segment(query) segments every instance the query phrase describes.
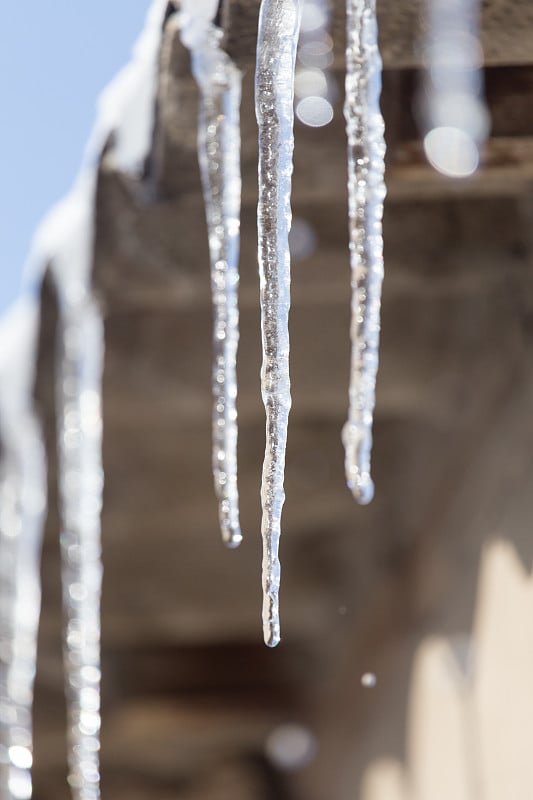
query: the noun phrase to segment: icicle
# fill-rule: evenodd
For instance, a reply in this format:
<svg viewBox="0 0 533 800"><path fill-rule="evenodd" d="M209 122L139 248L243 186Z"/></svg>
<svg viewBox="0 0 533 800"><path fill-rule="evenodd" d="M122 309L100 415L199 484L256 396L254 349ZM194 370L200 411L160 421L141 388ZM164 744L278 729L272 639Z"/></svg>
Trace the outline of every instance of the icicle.
<svg viewBox="0 0 533 800"><path fill-rule="evenodd" d="M424 61L427 65L422 89L419 95L418 102L424 137L424 147L427 158L434 168L448 177L458 178L471 176L479 166L480 150L489 132L489 113L483 97L482 51L478 31L479 0L430 0L427 39L424 49Z"/></svg>
<svg viewBox="0 0 533 800"><path fill-rule="evenodd" d="M213 375L213 448L212 459L216 494L219 500L219 516L223 542L230 547L237 547L242 540L239 519L239 503L237 483L237 401L236 360L239 334L238 297L239 274L238 270L241 190L240 161L240 120L241 74L220 46L222 31L209 23L206 34L192 50L193 72L200 88L200 101L198 139L198 154L202 177L209 242L214 319L213 346L214 352Z"/></svg>
<svg viewBox="0 0 533 800"><path fill-rule="evenodd" d="M261 375L263 400L266 412L266 446L261 493L263 512L262 525L263 547L263 622L265 643L274 647L280 640L279 607L280 562L278 556L282 507L284 500L284 468L288 418L291 404L289 369L289 342L288 321L290 302L290 263L288 241L291 219L290 201L293 145L293 113L294 71L302 4L302 0L262 0L259 18L256 73L256 112L259 128L259 182L258 231L263 362Z"/></svg>
<svg viewBox="0 0 533 800"><path fill-rule="evenodd" d="M97 800L99 795L100 663L100 597L102 574L100 531L103 479L101 459L102 420L101 413L101 378L103 354L103 323L96 304L88 295L77 302L64 304L61 311L58 350L60 364L57 391L62 530L61 537L63 593L66 623L64 650L69 727L69 780L75 800Z"/></svg>
<svg viewBox="0 0 533 800"><path fill-rule="evenodd" d="M101 457L102 426L101 411L101 378L103 354L103 322L91 290L96 173L84 170L79 177L71 193L52 211L43 228L40 246L48 253L59 299L56 386L56 405L61 535L62 579L64 615L64 660L68 723L69 782L75 800L96 800L100 797L99 782L100 674L100 594L102 573L100 532L103 480Z"/></svg>
<svg viewBox="0 0 533 800"><path fill-rule="evenodd" d="M153 0L144 30L134 49L134 57L100 96L98 117L88 144L82 169L70 193L50 211L36 233L25 271L30 280L42 274L45 265L51 264L60 298L59 371L57 378L59 477L63 532L61 536L63 593L66 619L64 647L69 724L69 780L76 800L95 800L99 799L100 615L101 558L100 517L103 479L101 461L101 376L103 353L103 323L90 289L92 262L97 169L103 147L113 132L114 147L108 155L119 170L138 176L151 146L158 72L158 53L168 0ZM23 556L26 572L18 574L13 584L22 599L17 601L17 625L23 614L26 627L13 628L9 583L0 588L0 735L0 771L10 755L12 779L18 781L12 794L2 794L5 785L0 782L0 800L26 800L32 792L28 769L31 762L31 690L35 668L30 639L24 644L27 661L11 667L10 637L15 629L22 636L32 628L40 597L28 588L39 584L30 580L33 571L38 577L36 548ZM34 533L24 537L24 542L36 542L39 523L37 505L25 503L21 511L13 500L13 485L19 491L10 465L16 463L5 444L5 430L0 427L2 469L0 520L0 548L4 543L6 529L10 542L21 525ZM28 688L19 724L9 694L15 671ZM27 464L36 464L33 480L38 481L39 449L30 413L25 416L26 441L33 440L35 462L28 456ZM13 725L30 746L10 752L3 747ZM3 398L10 382L0 385L0 426L4 416ZM30 358L20 358L16 366L33 363ZM0 372L2 376L4 351L0 346ZM21 523L9 509L17 509ZM29 476L23 487L32 486ZM9 429L20 429L11 423Z"/></svg>
<svg viewBox="0 0 533 800"><path fill-rule="evenodd" d="M343 441L345 448L345 467L347 483L357 501L362 504L370 502L375 491L370 472L373 415L379 348L381 290L383 274L382 214L385 195L384 172L385 143L384 124L379 105L381 86L381 60L378 47L375 0L347 0L346 95L344 109L348 141L348 193L352 298L351 309L351 340L352 346L348 420L343 429Z"/></svg>
<svg viewBox="0 0 533 800"><path fill-rule="evenodd" d="M44 450L40 428L33 409L33 389L38 313L37 301L23 298L0 321L0 797L4 800L28 800L32 793L32 708L41 596L40 563L43 521L46 508L46 471Z"/></svg>

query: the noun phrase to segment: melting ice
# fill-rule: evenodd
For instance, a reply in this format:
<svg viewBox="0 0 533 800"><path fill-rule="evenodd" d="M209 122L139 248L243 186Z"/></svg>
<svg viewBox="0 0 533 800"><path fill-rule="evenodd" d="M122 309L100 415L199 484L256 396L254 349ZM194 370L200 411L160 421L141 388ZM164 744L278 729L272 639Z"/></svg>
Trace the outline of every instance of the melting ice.
<svg viewBox="0 0 533 800"><path fill-rule="evenodd" d="M302 6L301 0L262 0L259 19L255 84L255 102L259 133L259 183L258 226L261 320L263 355L261 386L266 413L266 447L262 478L263 596L263 626L266 645L275 646L280 640L279 607L280 564L278 555L284 492L284 473L288 418L291 404L289 369L289 337L288 324L290 301L290 261L288 240L291 218L290 204L293 148L293 107L295 62Z"/></svg>
<svg viewBox="0 0 533 800"><path fill-rule="evenodd" d="M381 60L378 46L375 0L347 0L347 30L345 114L348 143L348 197L352 299L351 308L351 341L352 345L348 419L342 432L345 449L345 468L347 483L357 501L363 504L370 502L375 491L370 472L372 429L379 350L381 292L383 273L382 215L385 194L384 171L385 146L384 124L379 105L381 86Z"/></svg>
<svg viewBox="0 0 533 800"><path fill-rule="evenodd" d="M101 581L100 512L102 491L100 386L103 352L103 323L91 289L96 170L102 149L113 130L115 143L112 155L118 168L137 174L151 146L159 44L167 0L154 0L144 32L136 45L133 60L117 77L100 98L98 118L87 149L85 163L72 191L48 216L36 234L27 271L32 289L0 321L0 608L0 796L6 800L27 800L31 797L32 735L31 709L36 661L36 642L40 603L40 555L42 526L46 503L45 461L42 440L33 405L33 387L36 359L38 301L34 298L45 266L51 264L60 302L57 389L58 444L60 467L62 578L66 621L64 639L65 677L69 719L69 780L75 800L96 800L100 796L98 759L100 716L100 587Z"/></svg>
<svg viewBox="0 0 533 800"><path fill-rule="evenodd" d="M28 800L32 792L31 770L32 762L32 715L33 689L36 666L37 635L41 601L40 562L43 523L46 506L46 470L44 449L40 426L33 407L33 397L39 316L38 300L28 295L21 298L0 320L0 797L10 800Z"/></svg>
<svg viewBox="0 0 533 800"><path fill-rule="evenodd" d="M95 192L95 164L111 130L117 144L110 155L120 169L136 173L150 147L161 25L167 3L155 0L147 32L136 49L135 59L102 97L99 120L91 141L92 162L85 167L72 193L45 225L34 254L41 264L52 263L60 300L57 395L62 531L61 538L63 591L66 619L64 648L69 721L70 782L75 800L99 799L100 657L100 592L102 573L100 529L103 478L101 459L101 378L104 342L102 317L91 291L92 251ZM258 225L261 320L263 355L261 387L266 414L266 448L262 474L263 622L265 643L273 647L279 642L279 546L284 490L285 453L290 406L289 349L290 265L288 239L291 221L290 195L292 174L294 70L303 0L263 0L260 11L257 50L255 107L259 130L259 186ZM31 796L31 708L40 599L39 568L42 523L45 505L45 468L42 442L32 403L32 375L27 373L14 403L9 388L19 365L3 360L0 352L0 400L0 538L2 579L0 593L0 796L25 800ZM239 121L241 75L220 47L220 34L211 23L214 11L210 2L183 5L195 73L200 89L199 154L207 212L214 307L214 368L213 463L223 537L230 546L240 543L237 483L236 356L238 337L237 298L240 200ZM384 190L383 174L385 149L379 104L380 70L374 0L348 0L348 34L345 112L348 138L350 249L352 276L352 358L349 417L344 430L347 480L359 502L370 501L373 490L370 472L371 431L378 357L380 295L383 270L381 224ZM34 348L36 325L28 322L29 349ZM327 68L328 48L314 52ZM35 304L24 318L35 320Z"/></svg>
<svg viewBox="0 0 533 800"><path fill-rule="evenodd" d="M197 26L192 37L185 24L182 37L191 45L193 72L200 90L200 103L198 127L198 150L205 203L211 266L211 283L214 312L213 346L214 356L212 379L214 405L213 409L212 460L216 495L219 500L219 518L223 540L230 548L239 545L242 539L239 520L239 503L237 483L237 439L238 435L236 401L237 392L236 359L239 334L238 292L239 276L238 266L239 252L241 186L240 163L240 121L241 73L220 46L222 31L206 20L205 27Z"/></svg>

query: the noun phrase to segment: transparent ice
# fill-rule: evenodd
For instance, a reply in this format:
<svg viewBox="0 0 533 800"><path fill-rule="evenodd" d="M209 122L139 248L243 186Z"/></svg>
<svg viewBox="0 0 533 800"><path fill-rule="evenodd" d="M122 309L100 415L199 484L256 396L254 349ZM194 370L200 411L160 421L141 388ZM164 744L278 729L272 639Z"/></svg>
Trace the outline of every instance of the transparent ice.
<svg viewBox="0 0 533 800"><path fill-rule="evenodd" d="M348 196L352 300L351 305L351 340L352 344L348 419L343 430L343 441L345 448L345 468L347 483L357 501L362 504L370 502L375 492L370 472L374 402L379 354L380 315L383 262L382 216L385 194L384 171L385 146L383 118L380 111L381 73L382 66L378 45L375 0L347 0L346 89L344 110L348 143Z"/></svg>
<svg viewBox="0 0 533 800"><path fill-rule="evenodd" d="M88 143L85 161L71 191L50 213L41 226L35 239L31 259L35 271L42 264L50 263L59 299L60 312L57 351L56 396L61 526L62 577L65 621L64 642L65 681L67 698L69 782L74 800L97 800L100 796L99 780L100 718L100 594L102 575L100 531L103 479L101 456L102 430L101 399L101 380L104 346L103 319L91 289L93 259L97 169L103 146L112 131L115 145L108 154L117 169L136 176L144 163L151 144L157 80L158 55L166 0L154 0L149 11L146 27L135 46L133 58L100 96L98 117Z"/></svg>
<svg viewBox="0 0 533 800"><path fill-rule="evenodd" d="M36 669L37 637L41 600L40 561L43 523L46 507L46 474L45 455L40 426L34 411L33 388L38 326L38 304L35 298L21 298L0 321L0 796L1 800L28 800L32 792L32 716L33 688Z"/></svg>
<svg viewBox="0 0 533 800"><path fill-rule="evenodd" d="M284 500L284 473L288 418L291 404L289 369L289 339L288 322L290 302L290 263L288 239L291 221L290 195L293 166L293 106L295 61L302 6L301 0L262 0L259 18L255 88L256 113L259 129L259 182L258 227L261 317L263 358L261 377L262 396L266 412L266 447L261 486L263 554L263 624L265 643L274 647L280 640L279 607L280 563L278 557L282 508Z"/></svg>
<svg viewBox="0 0 533 800"><path fill-rule="evenodd" d="M32 707L40 597L40 552L46 501L46 477L44 447L33 403L39 315L39 289L45 267L51 265L60 301L57 392L62 532L61 537L63 590L66 620L64 645L69 722L69 780L75 800L95 800L100 796L98 763L100 714L100 591L101 579L100 514L102 495L100 386L103 352L103 322L90 290L97 168L103 147L113 133L114 146L108 154L117 169L137 175L142 169L152 141L160 39L168 0L153 0L145 27L130 62L100 96L97 120L88 144L82 169L71 191L46 217L35 235L25 273L26 294L0 318L0 800L29 800L32 793Z"/></svg>
<svg viewBox="0 0 533 800"><path fill-rule="evenodd" d="M100 601L102 574L100 528L103 482L101 455L102 427L101 402L101 380L104 342L102 317L93 299L87 294L77 302L65 304L61 310L58 349L57 399L59 458L59 485L61 505L61 543L63 598L65 614L64 654L68 716L69 766L69 780L75 800L96 800L100 797L99 780L100 681Z"/></svg>
<svg viewBox="0 0 533 800"><path fill-rule="evenodd" d="M237 547L242 539L239 520L239 502L237 482L237 439L238 435L236 401L237 394L236 359L239 335L239 320L238 303L241 182L240 165L240 123L241 73L220 46L222 31L209 23L201 40L192 47L192 67L200 92L198 135L198 152L204 193L211 267L211 283L214 313L213 347L214 355L212 379L213 393L213 410L212 459L215 489L219 502L219 517L223 541L229 547Z"/></svg>

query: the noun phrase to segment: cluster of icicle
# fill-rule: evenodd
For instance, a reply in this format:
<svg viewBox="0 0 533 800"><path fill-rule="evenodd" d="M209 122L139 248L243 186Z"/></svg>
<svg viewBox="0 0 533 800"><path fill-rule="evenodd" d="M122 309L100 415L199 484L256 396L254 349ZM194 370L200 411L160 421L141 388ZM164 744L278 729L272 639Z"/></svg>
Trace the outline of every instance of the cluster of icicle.
<svg viewBox="0 0 533 800"><path fill-rule="evenodd" d="M56 284L60 310L58 342L57 413L63 597L65 610L64 654L69 721L69 780L75 800L99 799L101 513L103 484L101 390L104 337L102 316L91 290L96 164L111 131L115 142L112 154L117 168L137 174L150 148L160 38L167 0L154 0L146 29L129 64L103 94L85 165L71 193L50 215L38 233L31 262L50 265ZM40 598L40 557L46 502L46 467L42 433L32 404L39 317L37 294L30 289L0 321L0 799L29 800L32 793L32 708ZM291 404L289 369L290 258L288 240L291 221L294 71L303 0L262 0L257 43L256 112L259 130L258 252L263 356L261 387L266 413L266 448L262 479L263 607L264 638L269 647L279 643L279 549L288 418ZM238 266L240 215L240 121L241 74L221 47L221 32L215 24L216 0L182 0L179 22L184 43L191 49L193 69L200 91L198 147L208 226L214 312L213 415L213 467L223 541L232 548L241 542L237 482L236 362L238 339ZM351 332L352 350L348 420L343 431L347 483L359 503L369 502L373 495L370 462L380 326L381 285L383 276L384 126L380 111L381 63L378 47L375 0L347 0L346 98L345 113L348 144L348 186L352 309ZM427 114L431 130L462 130L478 147L488 128L479 81L463 46L474 19L470 0L434 0L428 53L434 85ZM447 33L443 47L436 47L436 35L442 27Z"/></svg>
<svg viewBox="0 0 533 800"><path fill-rule="evenodd" d="M91 290L96 168L102 150L112 131L116 142L112 154L118 168L138 175L151 145L160 38L167 0L154 0L144 32L136 46L133 58L100 97L98 117L80 174L68 196L48 215L36 234L21 298L0 320L0 800L29 800L32 795L32 709L41 596L40 565L43 524L46 511L46 466L43 439L33 402L39 321L39 289L44 265L48 265L57 290L59 309L56 388L63 602L65 611L64 658L68 721L69 782L74 800L97 800L100 796L99 756L100 702L100 597L102 574L100 527L103 481L101 457L102 430L101 393L104 335L102 315Z"/></svg>
<svg viewBox="0 0 533 800"><path fill-rule="evenodd" d="M259 133L258 251L263 359L260 386L266 413L266 443L261 486L263 555L263 624L265 644L275 647L280 639L279 606L280 569L279 552L288 420L291 404L289 364L290 255L289 248L291 182L293 167L293 107L295 67L303 0L262 0L260 8L255 83L255 104ZM222 33L213 22L216 11L211 0L184 0L182 15L182 39L192 52L193 69L200 91L198 150L204 190L210 254L214 312L213 419L213 467L223 541L232 547L240 543L237 477L236 357L238 340L238 308L237 303L240 193L240 161L239 110L241 74L221 48ZM348 206L351 279L351 359L348 419L343 429L346 481L356 500L363 505L371 501L375 492L371 474L372 431L379 353L383 252L382 222L385 193L385 153L384 122L380 109L382 64L378 44L376 0L346 0L346 70L344 111L348 144ZM481 95L480 61L468 54L467 44L474 42L476 0L433 0L430 7L429 74L434 83L429 93L428 118L448 134L452 128L478 146L488 131L486 110ZM446 36L437 44L441 27Z"/></svg>
<svg viewBox="0 0 533 800"><path fill-rule="evenodd" d="M59 305L58 348L56 390L61 536L62 583L65 614L64 645L65 680L69 721L69 780L75 800L97 800L99 793L100 617L101 556L100 519L102 492L100 391L104 336L101 316L89 289L91 231L88 196L76 189L70 201L52 214L39 236L56 281ZM46 510L46 468L42 434L32 405L39 320L38 297L29 290L5 317L0 328L2 349L0 404L0 736L0 798L26 800L32 795L32 708L41 595L40 584L40 561L44 515Z"/></svg>
<svg viewBox="0 0 533 800"><path fill-rule="evenodd" d="M255 103L259 134L258 251L263 358L261 388L266 414L266 445L261 488L263 553L263 626L266 645L275 646L280 640L279 605L280 568L279 551L288 419L291 405L289 363L290 259L289 247L291 182L293 166L294 74L303 0L262 0L259 18L255 89ZM198 145L207 217L214 312L213 421L213 466L223 540L232 547L240 543L237 480L236 354L238 338L238 311L237 307L240 185L239 107L241 84L240 72L220 47L221 33L212 22L214 11L207 2L194 12L191 2L185 2L182 14L182 40L191 49L193 70L200 90L200 107ZM344 429L347 482L360 502L369 502L373 492L370 474L371 433L378 354L381 285L383 272L381 225L384 194L384 127L379 108L381 65L378 48L375 2L348 1L347 32L346 115L348 142L350 245L352 272L352 359L349 420Z"/></svg>

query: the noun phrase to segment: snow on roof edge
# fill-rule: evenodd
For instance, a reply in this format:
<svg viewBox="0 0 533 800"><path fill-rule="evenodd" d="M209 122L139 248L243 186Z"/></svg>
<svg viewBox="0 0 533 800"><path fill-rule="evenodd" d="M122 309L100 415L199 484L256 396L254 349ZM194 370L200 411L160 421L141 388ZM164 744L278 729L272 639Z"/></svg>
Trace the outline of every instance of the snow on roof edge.
<svg viewBox="0 0 533 800"><path fill-rule="evenodd" d="M88 291L90 278L94 224L94 199L98 161L103 147L111 133L115 134L114 159L121 170L135 174L141 169L150 149L154 118L159 48L168 0L152 0L143 30L133 48L131 60L105 88L98 99L96 120L89 138L80 170L71 189L66 196L50 209L36 230L24 268L21 294L0 316L0 410L6 416L31 404L40 316L38 289L47 266L52 264L55 277L66 298L76 301Z"/></svg>
<svg viewBox="0 0 533 800"><path fill-rule="evenodd" d="M23 284L26 289L41 281L44 270L51 263L56 279L68 293L73 294L86 291L90 280L93 232L93 216L97 166L103 148L111 133L115 137L113 156L118 168L130 174L139 174L150 149L154 120L159 48L168 0L152 0L143 30L133 47L131 60L122 68L98 97L96 119L88 140L79 173L67 195L49 210L35 232L24 270Z"/></svg>

